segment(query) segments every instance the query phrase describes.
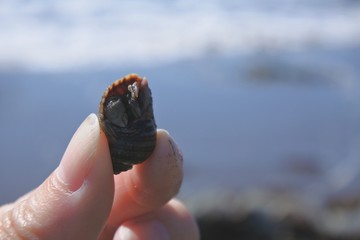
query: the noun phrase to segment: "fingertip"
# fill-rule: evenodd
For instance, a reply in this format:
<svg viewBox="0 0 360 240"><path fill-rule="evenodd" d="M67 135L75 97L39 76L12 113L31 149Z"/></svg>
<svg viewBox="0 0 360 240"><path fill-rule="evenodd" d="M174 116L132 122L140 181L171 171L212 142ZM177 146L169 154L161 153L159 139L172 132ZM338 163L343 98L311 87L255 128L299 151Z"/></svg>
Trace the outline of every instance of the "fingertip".
<svg viewBox="0 0 360 240"><path fill-rule="evenodd" d="M186 234L187 234L185 239L190 240L196 240L200 239L200 233L197 222L193 216L182 202L177 199L173 198L169 202L165 207L167 207L171 210L167 210L170 212L175 212L171 215L177 216L179 222L181 222L184 229L187 229Z"/></svg>
<svg viewBox="0 0 360 240"><path fill-rule="evenodd" d="M149 193L154 192L154 197L146 196L146 205L151 205L151 201L154 200L153 206L161 206L175 196L180 189L183 177L183 159L182 154L178 146L170 135L166 130L158 130L157 143L153 153L144 163L134 167L134 171L131 173L134 180L139 182L142 189Z"/></svg>
<svg viewBox="0 0 360 240"><path fill-rule="evenodd" d="M183 154L180 148L174 139L167 130L163 129L158 129L157 134L158 140L159 138L159 142L160 146L162 143L162 148L166 150L169 146L170 148L170 154L172 154L175 159L175 160L182 168L183 160Z"/></svg>
<svg viewBox="0 0 360 240"><path fill-rule="evenodd" d="M167 231L166 227L161 222L157 221L142 221L138 222L134 221L132 222L128 222L119 227L115 234L113 239L116 240L169 240L170 238L169 234Z"/></svg>
<svg viewBox="0 0 360 240"><path fill-rule="evenodd" d="M115 176L115 194L113 208L111 212L109 223L112 227L121 225L123 221L152 211L161 207L178 193L183 179L183 158L180 150L175 142L166 130L158 130L156 146L152 154L146 161L141 164L135 165L133 169Z"/></svg>
<svg viewBox="0 0 360 240"><path fill-rule="evenodd" d="M157 219L163 223L167 230L170 236L170 239L179 240L200 240L200 233L196 222L194 218L183 203L176 199L171 199L166 205L153 215L153 218Z"/></svg>
<svg viewBox="0 0 360 240"><path fill-rule="evenodd" d="M175 240L199 240L200 238L198 227L193 217L182 203L176 199L172 199L164 206L156 211L124 223L117 229L113 239L118 240L150 240L154 239L159 240L166 240L170 239Z"/></svg>

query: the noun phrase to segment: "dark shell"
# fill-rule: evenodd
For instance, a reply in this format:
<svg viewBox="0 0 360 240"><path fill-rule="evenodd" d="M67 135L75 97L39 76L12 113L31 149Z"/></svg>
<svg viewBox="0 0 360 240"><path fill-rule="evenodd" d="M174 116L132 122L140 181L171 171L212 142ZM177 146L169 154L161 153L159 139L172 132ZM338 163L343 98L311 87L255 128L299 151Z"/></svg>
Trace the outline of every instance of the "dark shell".
<svg viewBox="0 0 360 240"><path fill-rule="evenodd" d="M156 124L154 118L153 112L151 91L148 86L148 81L135 74L130 74L116 81L105 91L101 100L99 108L99 119L101 128L105 133L108 141L113 167L114 174L131 169L133 164L141 163L149 157L155 148L156 140Z"/></svg>

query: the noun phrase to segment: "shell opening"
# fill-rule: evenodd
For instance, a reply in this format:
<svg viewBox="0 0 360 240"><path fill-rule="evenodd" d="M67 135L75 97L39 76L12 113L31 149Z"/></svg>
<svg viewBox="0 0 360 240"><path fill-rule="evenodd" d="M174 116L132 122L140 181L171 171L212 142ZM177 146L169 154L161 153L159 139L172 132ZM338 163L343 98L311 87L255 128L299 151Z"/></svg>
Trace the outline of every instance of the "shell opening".
<svg viewBox="0 0 360 240"><path fill-rule="evenodd" d="M131 94L131 98L130 100L132 101L136 101L137 97L138 99L139 89L137 83L137 82L132 83L134 84L128 85L128 89Z"/></svg>

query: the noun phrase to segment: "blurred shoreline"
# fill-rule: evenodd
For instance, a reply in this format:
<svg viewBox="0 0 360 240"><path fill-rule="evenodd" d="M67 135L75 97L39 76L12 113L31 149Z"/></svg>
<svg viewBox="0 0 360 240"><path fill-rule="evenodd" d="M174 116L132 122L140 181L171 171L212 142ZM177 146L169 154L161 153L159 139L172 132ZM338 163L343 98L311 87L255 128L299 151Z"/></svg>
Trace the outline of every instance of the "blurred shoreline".
<svg viewBox="0 0 360 240"><path fill-rule="evenodd" d="M349 197L350 196L329 199L321 205L316 205L304 196L297 195L293 193L284 191L264 189L255 189L239 193L226 193L226 191L217 191L197 199L197 202L187 202L188 205L197 218L202 235L203 240L223 239L277 239L281 240L290 239L322 239L345 240L358 239L360 236L358 215L360 208L360 195ZM214 200L209 202L209 198Z"/></svg>

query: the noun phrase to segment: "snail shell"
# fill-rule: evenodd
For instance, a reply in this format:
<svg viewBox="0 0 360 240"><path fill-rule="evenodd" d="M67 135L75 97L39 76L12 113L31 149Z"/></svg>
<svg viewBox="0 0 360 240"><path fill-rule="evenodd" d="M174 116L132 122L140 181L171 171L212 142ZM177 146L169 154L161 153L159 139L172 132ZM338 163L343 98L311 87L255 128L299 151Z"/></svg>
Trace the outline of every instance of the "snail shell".
<svg viewBox="0 0 360 240"><path fill-rule="evenodd" d="M107 88L102 97L99 108L99 119L101 128L105 132L109 145L114 174L131 169L133 164L137 164L143 162L150 156L154 149L156 144L156 125L153 113L151 89L148 86L148 81L135 74L130 74L118 80Z"/></svg>

